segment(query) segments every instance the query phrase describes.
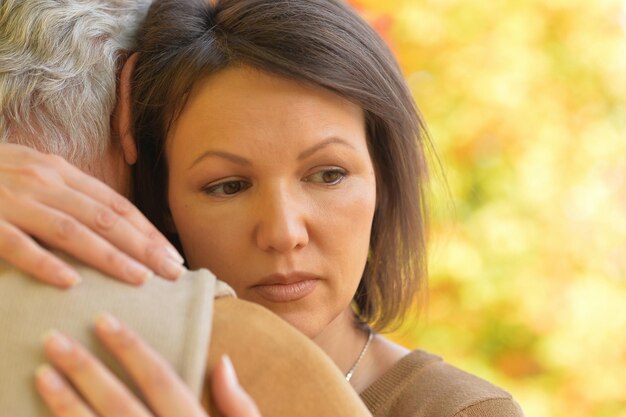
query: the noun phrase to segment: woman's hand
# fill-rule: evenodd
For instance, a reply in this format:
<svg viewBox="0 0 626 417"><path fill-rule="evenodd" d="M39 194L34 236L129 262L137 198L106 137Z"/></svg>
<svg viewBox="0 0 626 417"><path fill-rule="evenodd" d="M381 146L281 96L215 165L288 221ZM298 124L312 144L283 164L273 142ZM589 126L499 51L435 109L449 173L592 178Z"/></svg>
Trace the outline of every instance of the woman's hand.
<svg viewBox="0 0 626 417"><path fill-rule="evenodd" d="M38 391L55 417L145 417L157 415L161 417L207 417L198 401L177 376L166 361L129 329L110 315L103 315L97 319L96 333L105 346L119 361L138 386L149 405L149 409L142 403L106 368L85 349L76 342L56 331L49 333L45 339L45 353L55 368L46 365L37 371L36 382ZM217 405L225 417L261 417L255 404L239 385L229 360L223 358L212 375L212 383ZM74 386L76 391L69 385L65 378Z"/></svg>
<svg viewBox="0 0 626 417"><path fill-rule="evenodd" d="M58 156L44 154L28 147L11 144L0 144L0 258L44 282L60 287L69 287L79 282L80 278L75 270L38 243L35 239L51 247L59 249L120 280L134 284L141 284L154 272L168 279L175 279L183 273L182 258L160 232L126 199L98 180L84 173Z"/></svg>

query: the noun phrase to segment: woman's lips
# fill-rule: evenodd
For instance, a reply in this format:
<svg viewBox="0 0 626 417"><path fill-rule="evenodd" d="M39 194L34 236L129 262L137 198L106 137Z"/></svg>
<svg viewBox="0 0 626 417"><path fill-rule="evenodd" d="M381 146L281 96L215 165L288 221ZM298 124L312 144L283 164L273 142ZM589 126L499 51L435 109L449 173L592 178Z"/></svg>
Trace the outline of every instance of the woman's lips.
<svg viewBox="0 0 626 417"><path fill-rule="evenodd" d="M255 292L268 301L278 303L295 301L305 297L314 291L318 283L318 279L304 279L299 281L290 283L272 283L256 285L252 287Z"/></svg>

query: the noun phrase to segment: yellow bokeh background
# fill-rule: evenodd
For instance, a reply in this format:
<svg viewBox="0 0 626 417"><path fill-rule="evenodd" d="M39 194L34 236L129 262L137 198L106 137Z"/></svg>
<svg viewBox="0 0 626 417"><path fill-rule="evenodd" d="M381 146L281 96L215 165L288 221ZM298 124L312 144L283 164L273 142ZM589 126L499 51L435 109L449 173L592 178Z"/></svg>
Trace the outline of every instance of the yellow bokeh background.
<svg viewBox="0 0 626 417"><path fill-rule="evenodd" d="M440 355L453 364L492 381L514 394L528 416L581 417L626 417L626 0L353 0L357 8L382 33L395 52L429 128L442 172L435 168L433 228L430 258L430 291L428 312L390 336L408 347L425 349Z"/></svg>

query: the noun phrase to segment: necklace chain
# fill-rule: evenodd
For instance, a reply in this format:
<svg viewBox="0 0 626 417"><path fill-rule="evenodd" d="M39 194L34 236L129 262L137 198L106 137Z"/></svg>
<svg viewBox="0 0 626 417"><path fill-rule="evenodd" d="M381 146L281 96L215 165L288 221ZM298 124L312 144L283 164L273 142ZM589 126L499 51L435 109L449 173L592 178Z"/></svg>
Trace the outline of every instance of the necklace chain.
<svg viewBox="0 0 626 417"><path fill-rule="evenodd" d="M355 362L346 374L345 377L348 382L350 381L353 375L359 364L366 352L373 338L374 334L371 329L368 328L368 337L366 342L364 346L360 352Z"/></svg>

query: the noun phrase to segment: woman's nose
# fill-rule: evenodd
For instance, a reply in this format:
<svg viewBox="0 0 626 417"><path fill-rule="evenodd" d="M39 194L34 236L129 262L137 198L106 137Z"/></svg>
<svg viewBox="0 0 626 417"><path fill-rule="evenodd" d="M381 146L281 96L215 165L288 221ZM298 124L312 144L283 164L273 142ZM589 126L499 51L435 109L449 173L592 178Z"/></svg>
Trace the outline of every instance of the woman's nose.
<svg viewBox="0 0 626 417"><path fill-rule="evenodd" d="M258 247L265 251L271 251L279 253L285 253L293 250L302 248L308 244L309 237L307 228L306 215L306 209L303 205L294 195L290 194L285 190L277 190L264 196L256 214L258 221L255 233L255 237Z"/></svg>

